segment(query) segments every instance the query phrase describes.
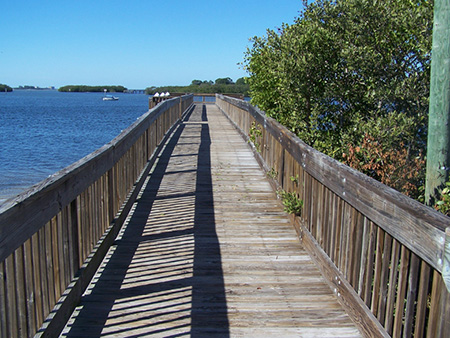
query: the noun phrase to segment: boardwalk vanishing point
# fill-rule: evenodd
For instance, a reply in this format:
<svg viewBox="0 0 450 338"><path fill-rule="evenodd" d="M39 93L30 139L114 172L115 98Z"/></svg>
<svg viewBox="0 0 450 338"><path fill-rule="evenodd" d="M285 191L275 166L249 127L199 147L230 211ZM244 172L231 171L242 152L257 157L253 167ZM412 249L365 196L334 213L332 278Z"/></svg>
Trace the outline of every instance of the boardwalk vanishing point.
<svg viewBox="0 0 450 338"><path fill-rule="evenodd" d="M142 337L147 336L176 337L361 337L357 328L339 304L334 294L303 247L294 229L248 145L215 104L197 104L193 110L183 119L165 146L151 171L125 224L63 332L62 337Z"/></svg>
<svg viewBox="0 0 450 338"><path fill-rule="evenodd" d="M450 337L450 218L317 151L250 103L221 94L201 100L189 94L160 101L109 143L0 206L0 337L201 337ZM301 213L287 215L274 191L279 191L284 204L287 195L303 201Z"/></svg>

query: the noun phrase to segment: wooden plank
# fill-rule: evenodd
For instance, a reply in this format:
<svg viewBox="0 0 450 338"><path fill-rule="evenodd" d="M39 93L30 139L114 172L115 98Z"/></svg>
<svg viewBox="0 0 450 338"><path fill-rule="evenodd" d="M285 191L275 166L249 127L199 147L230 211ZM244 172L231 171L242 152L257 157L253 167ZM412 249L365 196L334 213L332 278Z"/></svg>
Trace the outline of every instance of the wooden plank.
<svg viewBox="0 0 450 338"><path fill-rule="evenodd" d="M391 267L389 277L389 288L387 297L386 308L386 312L385 316L384 325L388 333L392 335L393 329L394 318L395 304L395 300L397 292L398 270L401 245L397 240L393 239L393 243L391 253Z"/></svg>
<svg viewBox="0 0 450 338"><path fill-rule="evenodd" d="M121 208L121 213L117 215L113 223L108 229L83 264L77 276L72 282L67 289L36 335L38 337L51 337L59 335L82 295L113 242L125 221L143 185L150 170L157 159L159 154L163 149L163 145L159 145L151 160L149 161L135 184L132 192L127 196L128 200ZM82 202L86 203L86 195L83 199L79 197L72 204L71 210L74 214L77 208L76 217L72 220L78 229L72 236L74 241L78 239L82 240L83 234L88 232L82 223L81 217L85 218L80 206ZM163 140L165 141L169 138L176 126L175 124L165 136ZM80 242L80 259L83 251ZM43 299L48 299L45 295ZM49 313L45 311L45 316ZM82 244L87 246L89 243Z"/></svg>
<svg viewBox="0 0 450 338"><path fill-rule="evenodd" d="M27 313L27 329L28 335L33 335L37 330L36 318L35 297L35 288L33 276L33 272L34 258L32 252L32 240L30 239L24 243L24 259L25 294Z"/></svg>
<svg viewBox="0 0 450 338"><path fill-rule="evenodd" d="M382 266L382 262L384 242L385 236L384 238L385 233L379 226L377 229L377 240L374 270L373 288L372 295L371 308L373 315L377 316L379 298L380 296L380 286Z"/></svg>
<svg viewBox="0 0 450 338"><path fill-rule="evenodd" d="M16 301L16 306L15 311L17 311L17 328L16 328L18 336L25 336L29 335L27 328L28 328L27 321L27 305L25 293L25 287L24 262L23 245L15 251L14 258L15 283Z"/></svg>
<svg viewBox="0 0 450 338"><path fill-rule="evenodd" d="M404 326L404 330L403 334L406 338L412 336L413 331L413 327L415 320L415 308L417 297L417 287L419 276L419 270L420 260L417 256L412 253L411 256L409 272L408 277L408 286L406 298L406 304Z"/></svg>
<svg viewBox="0 0 450 338"><path fill-rule="evenodd" d="M36 317L36 326L35 330L37 330L38 326L43 322L45 317L44 314L44 309L42 293L41 270L40 262L41 252L39 244L39 233L37 233L32 236L31 241L33 261L33 266L32 264L33 271L34 293L34 297Z"/></svg>
<svg viewBox="0 0 450 338"><path fill-rule="evenodd" d="M450 219L430 208L348 167L308 146L276 121L268 117L258 109L246 102L218 95L218 100L223 100L250 113L259 124L264 125L266 130L276 137L283 146L302 164L309 174L326 186L382 228L439 271L442 269L442 262L438 257L442 257L444 232L446 227L450 226ZM415 239L421 238L420 242Z"/></svg>
<svg viewBox="0 0 450 338"><path fill-rule="evenodd" d="M398 283L398 289L395 310L395 316L393 326L393 337L399 337L402 335L403 325L403 317L405 309L405 298L407 287L408 278L407 275L409 266L410 256L410 251L403 245L401 249L400 263Z"/></svg>
<svg viewBox="0 0 450 338"><path fill-rule="evenodd" d="M61 216L59 214L51 220L51 243L53 262L53 278L54 282L53 286L55 291L55 303L64 290L65 286L62 289L61 284L61 280L60 259L61 258L59 250L59 246L62 245L62 241L60 241L58 237L59 233L58 224L58 220Z"/></svg>
<svg viewBox="0 0 450 338"><path fill-rule="evenodd" d="M317 194L316 205L317 214L316 227L316 235L315 237L320 246L323 247L324 243L323 232L324 227L323 224L323 218L325 206L324 205L325 201L324 190L324 186L318 182L317 183Z"/></svg>
<svg viewBox="0 0 450 338"><path fill-rule="evenodd" d="M332 211L331 203L332 193L328 189L324 187L324 191L323 216L323 241L322 248L323 246L325 252L329 255L329 249L331 233L331 228L330 224L331 222L331 218L330 214Z"/></svg>
<svg viewBox="0 0 450 338"><path fill-rule="evenodd" d="M6 293L7 309L6 313L7 319L7 337L19 337L18 332L18 324L19 322L17 313L17 309L16 284L14 266L15 254L13 254L4 261L5 267L5 281Z"/></svg>
<svg viewBox="0 0 450 338"><path fill-rule="evenodd" d="M369 220L366 218L364 218L363 229L362 233L361 254L360 261L361 267L359 273L359 277L358 294L363 300L368 299L364 297L364 291L366 288L367 280L366 282L367 270L368 253L369 237L370 239L369 232Z"/></svg>
<svg viewBox="0 0 450 338"><path fill-rule="evenodd" d="M431 294L429 319L427 331L427 337L447 337L450 332L450 304L450 294L446 288L443 280L441 274L434 270L433 274L433 278Z"/></svg>
<svg viewBox="0 0 450 338"><path fill-rule="evenodd" d="M349 281L356 291L359 284L359 276L361 261L360 262L362 243L362 233L363 227L362 223L363 217L356 209L352 209L352 219L350 236L350 251L349 253L351 258L350 263L350 277Z"/></svg>
<svg viewBox="0 0 450 338"><path fill-rule="evenodd" d="M277 336L321 334L344 337L361 336L301 244L294 230L248 146L215 107L207 105L205 115L202 106L198 107L169 142L152 171L126 223L82 299L80 311L76 312L63 333L67 336L131 335L142 336L154 334L164 336L178 335L229 336L241 333L263 332Z"/></svg>
<svg viewBox="0 0 450 338"><path fill-rule="evenodd" d="M0 262L0 325L0 336L5 337L7 337L7 324L8 326L7 317L7 312L8 308L7 303L7 294L5 282L6 278L5 273L5 266L4 262Z"/></svg>
<svg viewBox="0 0 450 338"><path fill-rule="evenodd" d="M340 258L336 266L343 274L347 281L350 273L348 264L349 260L348 254L350 229L350 225L352 221L351 215L352 207L348 203L344 202L343 208L342 219L342 228L340 236Z"/></svg>
<svg viewBox="0 0 450 338"><path fill-rule="evenodd" d="M439 317L438 335L441 337L446 337L450 336L450 293L446 287L445 288L445 283L442 283L441 293L440 310L441 315Z"/></svg>
<svg viewBox="0 0 450 338"><path fill-rule="evenodd" d="M325 276L329 284L334 288L340 302L352 318L355 323L359 328L362 333L366 336L375 337L390 337L375 317L369 310L356 293L351 285L347 282L345 278L336 268L329 258L316 243L308 231L304 231L302 237L305 247L318 265Z"/></svg>
<svg viewBox="0 0 450 338"><path fill-rule="evenodd" d="M388 281L390 269L392 268L390 264L392 244L392 238L389 234L385 232L384 235L384 245L383 250L381 274L380 279L380 287L378 307L377 313L377 317L381 324L384 325L385 316L388 293L388 285L389 287Z"/></svg>
<svg viewBox="0 0 450 338"><path fill-rule="evenodd" d="M318 190L319 186L318 181L312 178L311 183L311 198L310 207L311 212L310 217L309 230L313 237L317 240L318 214L318 207L320 203L319 195L319 191Z"/></svg>
<svg viewBox="0 0 450 338"><path fill-rule="evenodd" d="M306 226L309 226L311 223L311 216L312 202L313 204L312 197L312 187L311 189L312 183L312 179L310 175L309 174L305 174L305 191L304 208L304 212L302 216L302 218L304 221Z"/></svg>
<svg viewBox="0 0 450 338"><path fill-rule="evenodd" d="M430 267L425 261L421 261L421 268L419 286L418 295L416 319L415 323L414 336L416 337L425 336L425 324L427 307L430 275L431 275L430 271Z"/></svg>
<svg viewBox="0 0 450 338"><path fill-rule="evenodd" d="M433 272L432 286L431 291L429 319L427 330L427 337L439 337L439 323L440 319L439 318L441 314L440 311L440 300L442 295L441 290L443 286L442 276L435 270Z"/></svg>
<svg viewBox="0 0 450 338"><path fill-rule="evenodd" d="M53 255L52 226L52 220L42 228L43 230L42 234L45 251L45 260L44 258L45 266L45 273L47 281L47 286L48 306L48 310L46 314L50 313L50 312L57 300L57 296L55 292L54 267Z"/></svg>
<svg viewBox="0 0 450 338"><path fill-rule="evenodd" d="M337 212L336 223L335 242L335 252L334 257L335 257L333 261L336 266L339 264L339 261L342 249L340 243L342 234L343 218L343 212L345 204L345 203L342 199L338 198L337 201Z"/></svg>
<svg viewBox="0 0 450 338"><path fill-rule="evenodd" d="M39 230L37 234L38 234L38 245L40 249L39 252L40 253L39 258L39 267L40 267L39 271L40 275L36 277L40 280L41 284L42 311L44 319L49 313L52 305L50 305L49 285L47 272L48 274L47 257L47 247L45 237L45 227Z"/></svg>
<svg viewBox="0 0 450 338"><path fill-rule="evenodd" d="M337 252L336 244L336 240L338 236L337 233L339 225L338 221L340 217L338 205L339 205L339 200L340 200L337 195L333 193L332 216L331 224L332 230L331 228L330 247L330 251L329 256L331 260L335 263L336 261L335 256L336 258L336 250Z"/></svg>
<svg viewBox="0 0 450 338"><path fill-rule="evenodd" d="M101 219L99 214L100 202L99 181L101 180L101 176L97 181L93 183L92 188L92 198L91 203L92 207L91 214L92 219L91 219L90 223L92 230L92 236L91 251L104 232L101 229Z"/></svg>
<svg viewBox="0 0 450 338"><path fill-rule="evenodd" d="M71 219L69 217L68 209L70 209L70 204L63 208L58 219L58 230L59 228L58 237L58 241L60 242L59 251L58 253L62 259L60 259L60 265L61 275L60 282L62 293L66 288L70 281L72 276L70 271L70 267L72 263L72 259L70 256L69 237L68 228L71 223Z"/></svg>

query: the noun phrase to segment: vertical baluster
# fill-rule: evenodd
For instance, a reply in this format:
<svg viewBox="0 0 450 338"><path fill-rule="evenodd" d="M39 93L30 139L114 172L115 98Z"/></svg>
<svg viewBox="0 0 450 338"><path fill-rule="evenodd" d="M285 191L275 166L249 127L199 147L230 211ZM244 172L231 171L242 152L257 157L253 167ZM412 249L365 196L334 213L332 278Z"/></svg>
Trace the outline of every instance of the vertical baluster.
<svg viewBox="0 0 450 338"><path fill-rule="evenodd" d="M15 250L14 257L15 286L16 298L16 309L18 318L17 323L17 335L21 337L28 336L27 323L27 318L26 295L25 284L24 261L23 245Z"/></svg>
<svg viewBox="0 0 450 338"><path fill-rule="evenodd" d="M18 337L18 328L19 322L17 314L16 284L14 264L15 258L15 253L13 253L4 261L5 267L5 279L7 310L6 314L7 318L7 335L4 337L11 337L13 338Z"/></svg>
<svg viewBox="0 0 450 338"><path fill-rule="evenodd" d="M421 337L425 335L425 325L427 305L429 294L430 285L430 280L431 268L424 260L421 261L420 276L418 292L417 308L415 325L414 332L414 337Z"/></svg>
<svg viewBox="0 0 450 338"><path fill-rule="evenodd" d="M390 268L390 264L392 244L392 238L389 234L385 232L384 246L383 250L382 265L380 280L380 288L378 309L377 313L377 317L381 324L384 325L386 310L387 299L388 289L388 281Z"/></svg>
<svg viewBox="0 0 450 338"><path fill-rule="evenodd" d="M400 337L402 333L403 325L403 318L405 307L405 298L407 287L408 278L407 275L409 266L410 256L410 251L404 246L402 246L401 251L400 266L398 284L397 298L395 308L395 315L393 329L393 337Z"/></svg>
<svg viewBox="0 0 450 338"><path fill-rule="evenodd" d="M8 317L7 313L8 309L7 298L7 291L5 283L6 278L5 263L4 261L0 263L0 336L3 337L7 337L7 333Z"/></svg>

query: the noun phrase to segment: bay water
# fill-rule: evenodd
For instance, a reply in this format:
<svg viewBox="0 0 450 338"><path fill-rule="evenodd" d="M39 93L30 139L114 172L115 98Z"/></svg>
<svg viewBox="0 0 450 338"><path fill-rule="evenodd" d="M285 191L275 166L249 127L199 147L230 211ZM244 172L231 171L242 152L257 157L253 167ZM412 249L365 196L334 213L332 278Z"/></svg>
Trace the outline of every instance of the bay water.
<svg viewBox="0 0 450 338"><path fill-rule="evenodd" d="M64 93L53 90L17 90L9 93L0 93L0 205L7 199L15 196L54 173L77 161L110 141L130 125L139 117L148 111L148 95L142 94L113 93L119 97L119 101L102 101L103 93Z"/></svg>

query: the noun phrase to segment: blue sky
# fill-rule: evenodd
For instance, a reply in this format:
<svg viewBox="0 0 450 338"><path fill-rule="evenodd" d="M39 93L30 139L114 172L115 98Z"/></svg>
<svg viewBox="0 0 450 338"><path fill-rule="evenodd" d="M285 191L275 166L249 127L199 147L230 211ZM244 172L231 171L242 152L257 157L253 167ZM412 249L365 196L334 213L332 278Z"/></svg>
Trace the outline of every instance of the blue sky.
<svg viewBox="0 0 450 338"><path fill-rule="evenodd" d="M0 20L3 30L0 36L0 82L15 87L20 85L51 86L59 87L70 84L103 85L123 85L129 88L145 88L149 86L176 85L188 85L193 79L210 80L229 76L234 80L247 74L236 64L243 60L244 53L251 37L264 35L267 29L274 29L281 26L283 22L291 24L302 8L301 0L247 0L168 1L132 1L100 1L96 0L66 1L42 1L0 0Z"/></svg>

